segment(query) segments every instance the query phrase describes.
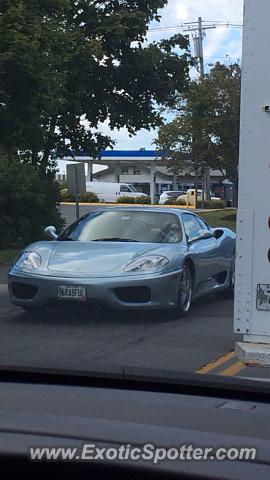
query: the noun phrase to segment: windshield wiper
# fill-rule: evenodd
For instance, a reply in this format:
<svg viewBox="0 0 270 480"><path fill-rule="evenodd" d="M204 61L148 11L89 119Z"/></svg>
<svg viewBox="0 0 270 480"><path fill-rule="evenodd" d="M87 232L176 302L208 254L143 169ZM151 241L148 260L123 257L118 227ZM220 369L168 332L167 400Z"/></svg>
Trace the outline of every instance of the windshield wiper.
<svg viewBox="0 0 270 480"><path fill-rule="evenodd" d="M121 242L139 242L138 240L130 239L121 238L115 237L111 237L113 238L102 238L94 239L91 241L99 242L104 241Z"/></svg>

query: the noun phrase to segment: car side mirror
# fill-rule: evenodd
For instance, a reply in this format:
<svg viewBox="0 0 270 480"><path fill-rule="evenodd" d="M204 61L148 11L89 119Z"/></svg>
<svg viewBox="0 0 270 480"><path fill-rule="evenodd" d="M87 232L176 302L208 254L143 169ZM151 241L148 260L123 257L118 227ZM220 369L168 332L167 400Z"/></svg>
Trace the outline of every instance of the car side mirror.
<svg viewBox="0 0 270 480"><path fill-rule="evenodd" d="M224 234L224 230L221 228L216 228L212 230L213 234L216 239L218 239Z"/></svg>
<svg viewBox="0 0 270 480"><path fill-rule="evenodd" d="M48 226L44 229L44 233L45 237L51 240L56 240L58 237L55 226Z"/></svg>
<svg viewBox="0 0 270 480"><path fill-rule="evenodd" d="M207 239L214 238L214 234L211 231L203 230L198 236L188 240L188 243L191 244L196 241L201 240Z"/></svg>
<svg viewBox="0 0 270 480"><path fill-rule="evenodd" d="M210 231L208 231L204 230L200 236L200 239L207 239L214 238L214 234Z"/></svg>

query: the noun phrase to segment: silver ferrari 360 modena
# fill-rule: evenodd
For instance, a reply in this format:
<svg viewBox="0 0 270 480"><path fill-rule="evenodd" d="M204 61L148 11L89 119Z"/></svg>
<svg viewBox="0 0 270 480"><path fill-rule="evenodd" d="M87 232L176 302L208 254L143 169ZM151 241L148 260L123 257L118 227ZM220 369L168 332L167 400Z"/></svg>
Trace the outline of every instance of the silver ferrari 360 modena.
<svg viewBox="0 0 270 480"><path fill-rule="evenodd" d="M29 312L49 304L86 303L102 303L108 306L121 309L170 309L178 315L186 315L190 309L192 300L204 294L219 291L233 292L234 279L235 233L226 228L210 228L203 219L191 212L175 208L164 209L160 207L112 207L89 212L58 235L54 227L48 227L44 230L50 240L37 242L26 247L17 258L9 272L9 290L11 302Z"/></svg>

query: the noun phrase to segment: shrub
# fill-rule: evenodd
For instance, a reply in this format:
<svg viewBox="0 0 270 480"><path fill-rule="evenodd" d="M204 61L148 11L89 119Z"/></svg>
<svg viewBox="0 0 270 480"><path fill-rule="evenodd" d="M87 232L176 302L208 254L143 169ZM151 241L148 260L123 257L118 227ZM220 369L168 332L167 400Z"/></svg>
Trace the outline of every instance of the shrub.
<svg viewBox="0 0 270 480"><path fill-rule="evenodd" d="M223 200L212 200L211 203L211 208L216 209L221 209L226 208L226 202Z"/></svg>
<svg viewBox="0 0 270 480"><path fill-rule="evenodd" d="M170 205L174 206L172 205L182 206L186 206L186 201L182 199L169 199L163 204L166 205Z"/></svg>
<svg viewBox="0 0 270 480"><path fill-rule="evenodd" d="M172 205L177 205L177 203L176 199L169 199L165 201L164 204L165 205L170 205L174 206Z"/></svg>
<svg viewBox="0 0 270 480"><path fill-rule="evenodd" d="M182 199L177 199L176 201L176 205L182 206L186 206L186 200Z"/></svg>
<svg viewBox="0 0 270 480"><path fill-rule="evenodd" d="M60 201L63 202L74 202L76 197L70 194L69 193L67 189L63 189L63 187L60 191Z"/></svg>
<svg viewBox="0 0 270 480"><path fill-rule="evenodd" d="M205 200L204 204L204 208L209 209L222 209L226 207L226 205L225 201L221 200L215 200L207 201ZM202 208L202 202L200 199L197 203L197 208Z"/></svg>
<svg viewBox="0 0 270 480"><path fill-rule="evenodd" d="M140 196L134 199L136 201L133 203L140 204L151 204L151 198L148 196Z"/></svg>
<svg viewBox="0 0 270 480"><path fill-rule="evenodd" d="M99 199L97 195L93 192L87 192L85 193L84 193L79 196L80 202L85 203L99 203Z"/></svg>
<svg viewBox="0 0 270 480"><path fill-rule="evenodd" d="M117 199L117 203L135 204L133 203L135 203L135 199L133 197L125 196L121 196Z"/></svg>
<svg viewBox="0 0 270 480"><path fill-rule="evenodd" d="M59 187L57 183L54 179L54 173L50 172L41 176L35 167L28 164L23 164L16 158L11 158L0 151L0 248L5 249L16 249L21 248L27 244L43 239L43 228L49 225L55 225L58 231L62 229L64 225L64 220L62 219L57 207L59 203Z"/></svg>

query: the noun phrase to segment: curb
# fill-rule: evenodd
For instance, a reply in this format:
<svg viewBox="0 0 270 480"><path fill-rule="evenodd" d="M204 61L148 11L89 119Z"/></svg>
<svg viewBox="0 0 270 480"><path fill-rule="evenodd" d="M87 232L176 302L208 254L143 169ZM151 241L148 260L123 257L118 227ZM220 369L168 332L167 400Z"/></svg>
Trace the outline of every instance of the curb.
<svg viewBox="0 0 270 480"><path fill-rule="evenodd" d="M133 204L111 203L81 203L80 201L79 205L82 206L91 206L114 207L118 207L116 206L123 207L121 206L128 207L146 207L157 208L155 207L167 209L168 208L172 208L188 210L188 209L197 211L198 212L208 213L213 212L225 212L237 210L236 208L213 209L196 209L192 206L186 207L188 206L170 205L161 205L139 204ZM70 206L74 206L77 204L73 202L60 202L60 205Z"/></svg>
<svg viewBox="0 0 270 480"><path fill-rule="evenodd" d="M163 208L167 208L188 209L193 209L194 211L194 207L190 207L175 205L161 205L141 204L132 204L112 203L81 203L80 201L79 205L82 206L90 206L115 207L119 206L120 207L124 206L127 207L146 207L157 208L155 207ZM73 202L61 202L60 205L73 206L77 204Z"/></svg>

